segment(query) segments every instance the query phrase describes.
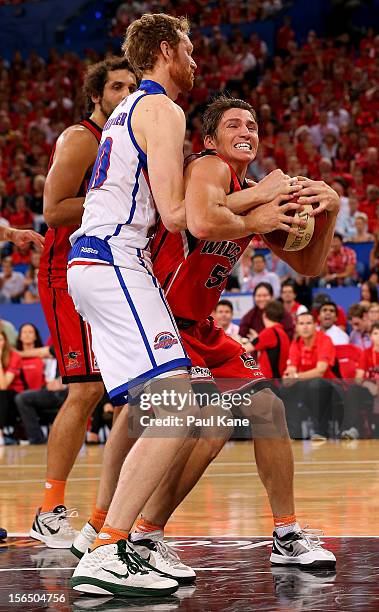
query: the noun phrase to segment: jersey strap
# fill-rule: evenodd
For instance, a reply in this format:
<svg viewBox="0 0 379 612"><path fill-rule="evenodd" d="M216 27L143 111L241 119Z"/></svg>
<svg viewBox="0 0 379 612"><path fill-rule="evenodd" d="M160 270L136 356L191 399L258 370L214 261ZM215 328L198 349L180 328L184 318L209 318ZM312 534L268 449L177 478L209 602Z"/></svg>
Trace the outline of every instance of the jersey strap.
<svg viewBox="0 0 379 612"><path fill-rule="evenodd" d="M100 142L102 133L102 129L93 121L89 118L81 121L80 121L79 125L81 125L85 127L94 134L94 135L97 140L99 144Z"/></svg>

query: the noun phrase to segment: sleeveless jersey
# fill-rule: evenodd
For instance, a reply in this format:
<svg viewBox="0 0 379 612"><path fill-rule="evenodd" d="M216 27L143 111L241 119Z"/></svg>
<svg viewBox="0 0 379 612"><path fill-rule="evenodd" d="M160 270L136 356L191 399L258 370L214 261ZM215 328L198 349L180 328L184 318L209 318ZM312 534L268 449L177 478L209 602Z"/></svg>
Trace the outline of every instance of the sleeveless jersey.
<svg viewBox="0 0 379 612"><path fill-rule="evenodd" d="M156 224L156 209L150 189L147 171L147 156L139 146L133 133L131 124L132 114L138 102L147 95L166 94L164 88L154 81L143 80L138 90L123 100L117 107L103 128L102 137L97 159L93 171L85 203L81 227L70 238L73 248L69 256L70 262L81 263L89 260L113 264L117 266L125 267L129 266L128 251L137 249L142 250L147 249Z"/></svg>
<svg viewBox="0 0 379 612"><path fill-rule="evenodd" d="M69 239L70 235L76 230L78 226L63 226L56 228L49 228L46 234L44 248L40 260L39 277L39 281L50 287L67 289L67 260L71 245ZM93 133L97 141L100 142L102 129L90 119L85 119L78 124L85 127ZM87 172L76 196L76 197L85 196L92 171L92 166ZM55 145L51 154L48 169L49 171L54 160L55 149Z"/></svg>
<svg viewBox="0 0 379 612"><path fill-rule="evenodd" d="M152 242L151 249L154 273L165 292L167 300L175 317L196 321L204 320L212 313L220 298L220 294L224 289L230 272L250 242L252 236L234 240L213 241L199 240L192 236L188 230L177 234L170 234L159 219L157 231ZM228 165L231 175L230 193L249 187L246 183L241 184L233 168L219 155L212 151L205 151L191 159L211 154L215 155Z"/></svg>

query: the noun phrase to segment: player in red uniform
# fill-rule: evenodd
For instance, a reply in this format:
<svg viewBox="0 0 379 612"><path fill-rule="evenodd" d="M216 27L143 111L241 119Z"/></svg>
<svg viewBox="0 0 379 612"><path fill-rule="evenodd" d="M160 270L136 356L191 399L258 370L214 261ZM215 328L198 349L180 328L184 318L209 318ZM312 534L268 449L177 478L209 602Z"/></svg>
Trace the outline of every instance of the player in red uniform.
<svg viewBox="0 0 379 612"><path fill-rule="evenodd" d="M334 556L312 543L296 523L293 494L293 457L286 427L282 403L272 392L255 362L238 343L226 335L223 329L216 326L210 316L225 286L228 275L253 236L246 236L235 218L230 217L230 225L220 222L219 207L227 206L236 214L251 208L252 196L245 179L247 167L255 156L258 144L257 126L253 109L242 101L221 98L209 106L204 119L206 152L191 159L185 171L187 223L189 230L180 234L170 234L161 223L154 238L152 252L154 271L164 290L179 327L184 345L192 361L191 377L194 382L206 382L214 389L214 380L226 379L226 389L252 391L254 409L245 413L254 419L258 411L266 419L267 427L254 441L258 469L269 496L276 527L275 542L288 541L296 552L298 563L332 565L336 562ZM163 528L172 512L194 486L211 460L218 454L227 439L221 427L212 438L202 438L188 443L188 457L180 457L144 507L143 517L137 524L138 533L131 536L143 556L144 547L151 553L158 539L162 548ZM280 171L275 171L255 187L257 203L267 202L255 210L255 225L258 233L269 233L274 227L289 230L290 218L284 214L300 206L291 202L283 205L299 187ZM322 238L307 251L309 258L293 253L280 253L297 272L317 274L328 253L339 205L338 195L324 183L301 179L303 203L316 196L320 203L319 210L329 210L328 226ZM119 462L115 452L115 438L120 431L118 453L127 447L122 424L127 415L125 410L113 430L113 463L108 456L109 474L103 473L97 506L108 508L113 484ZM88 522L74 543L75 553L80 555L94 536L92 525ZM275 549L275 562L291 563L283 550Z"/></svg>
<svg viewBox="0 0 379 612"><path fill-rule="evenodd" d="M71 247L69 237L80 223L87 186L97 154L102 128L108 118L119 103L137 87L135 76L125 58L110 58L89 68L85 77L83 91L87 99L90 117L68 128L59 137L51 157L44 195L44 214L49 227L39 269L39 294L53 342L63 383L70 385L68 397L58 414L50 433L48 443L48 458L44 500L35 518L30 534L53 548L70 548L75 531L70 527L64 502L65 484L84 439L88 419L104 392L103 383L92 352L90 330L78 314L68 293L66 273L68 253Z"/></svg>

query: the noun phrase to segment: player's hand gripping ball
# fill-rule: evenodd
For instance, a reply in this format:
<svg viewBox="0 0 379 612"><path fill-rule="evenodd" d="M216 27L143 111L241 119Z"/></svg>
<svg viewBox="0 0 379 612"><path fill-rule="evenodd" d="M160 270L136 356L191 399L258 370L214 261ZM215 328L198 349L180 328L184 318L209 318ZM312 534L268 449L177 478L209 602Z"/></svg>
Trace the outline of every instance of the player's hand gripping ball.
<svg viewBox="0 0 379 612"><path fill-rule="evenodd" d="M290 227L297 229L297 235L289 233L280 229L268 233L264 236L268 243L276 246L285 251L300 251L304 249L316 240L322 233L326 227L327 219L327 213L326 209L314 217L309 214L314 208L318 208L318 204L305 204L302 211L288 211L286 214L295 218L300 219L306 222L305 228L294 224Z"/></svg>

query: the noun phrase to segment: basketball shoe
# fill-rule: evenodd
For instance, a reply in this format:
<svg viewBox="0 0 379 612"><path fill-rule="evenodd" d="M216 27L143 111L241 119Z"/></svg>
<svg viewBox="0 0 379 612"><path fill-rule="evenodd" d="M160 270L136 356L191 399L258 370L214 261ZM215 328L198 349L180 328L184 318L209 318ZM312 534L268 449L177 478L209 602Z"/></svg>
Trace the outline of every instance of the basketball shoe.
<svg viewBox="0 0 379 612"><path fill-rule="evenodd" d="M45 512L37 511L32 527L29 533L30 537L41 541L45 543L48 548L70 548L78 532L71 527L69 519L78 516L76 510L72 510L68 511L64 505L58 505L51 511Z"/></svg>
<svg viewBox="0 0 379 612"><path fill-rule="evenodd" d="M273 534L274 538L270 560L273 565L295 565L303 567L322 568L334 568L336 563L336 559L333 553L323 548L319 536L321 532L314 530L301 529L298 524L295 529L281 538L280 539L275 530Z"/></svg>
<svg viewBox="0 0 379 612"><path fill-rule="evenodd" d="M196 578L196 574L192 568L182 563L176 551L165 542L162 537L161 532L150 532L147 537L142 538L144 539L133 540L133 533L129 538L129 544L145 561L150 566L162 575L177 580L180 585L193 583Z"/></svg>
<svg viewBox="0 0 379 612"><path fill-rule="evenodd" d="M75 570L71 579L70 584L73 589L81 592L102 595L112 594L124 596L139 597L161 595L169 595L175 592L178 587L177 581L162 576L152 569L126 541L121 539L116 544L105 544L85 553Z"/></svg>
<svg viewBox="0 0 379 612"><path fill-rule="evenodd" d="M181 584L185 584L193 582L196 578L196 574L192 569L181 562L177 553L163 539L160 532L150 532L147 537L133 542L133 534L128 544L148 563L150 567L164 576L175 579ZM71 552L80 559L84 554L91 546L96 539L97 533L90 523L87 522L76 537L71 548Z"/></svg>

